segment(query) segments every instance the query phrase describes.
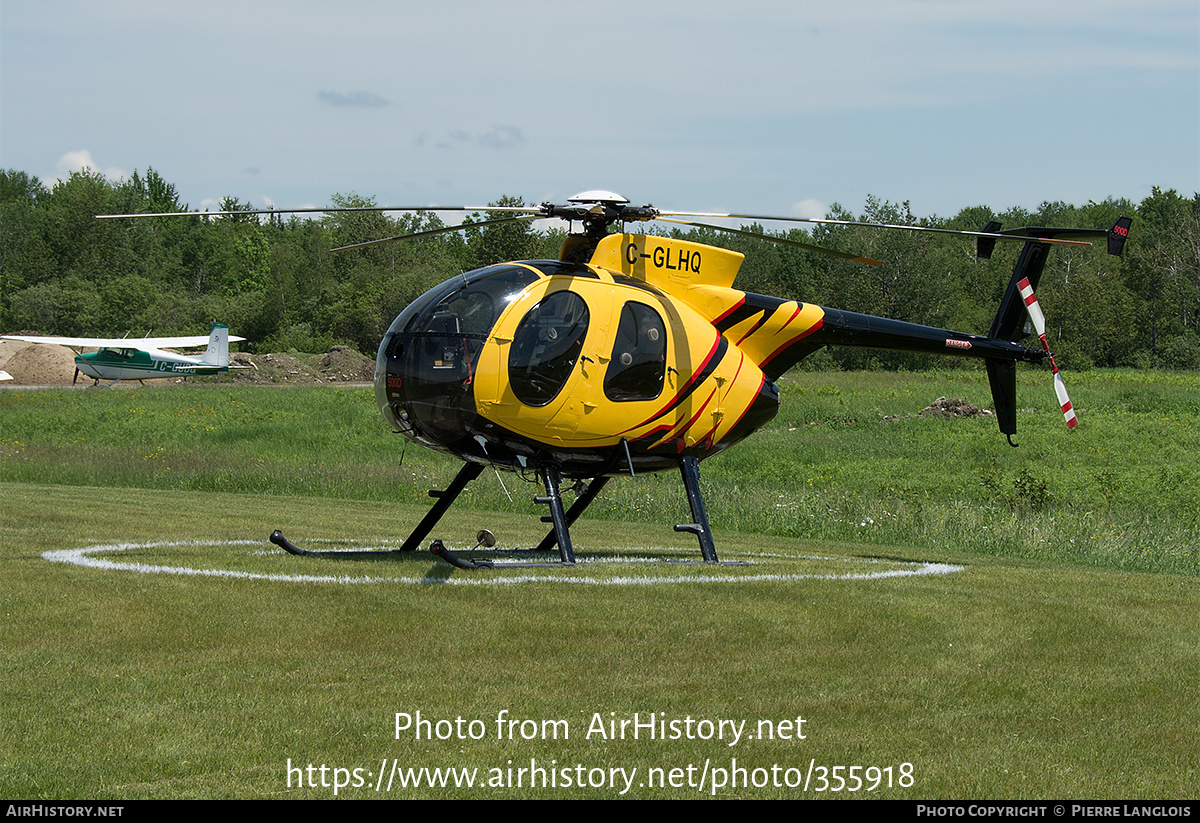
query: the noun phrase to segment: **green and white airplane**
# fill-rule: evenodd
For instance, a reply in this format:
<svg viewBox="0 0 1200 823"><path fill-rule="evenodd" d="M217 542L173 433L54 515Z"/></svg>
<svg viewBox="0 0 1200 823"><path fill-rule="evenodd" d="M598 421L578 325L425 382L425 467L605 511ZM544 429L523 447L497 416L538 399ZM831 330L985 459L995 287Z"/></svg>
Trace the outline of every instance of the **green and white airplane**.
<svg viewBox="0 0 1200 823"><path fill-rule="evenodd" d="M220 374L229 371L229 342L241 341L246 338L229 335L227 326L214 322L208 336L174 337L132 339L124 338L83 338L27 336L4 336L3 339L67 346L72 348L95 347L98 351L77 354L75 380L82 373L93 378L98 385L100 380L111 380L110 387L123 379L143 380L176 376ZM204 354L196 356L182 355L163 350L169 348L192 348L207 345Z"/></svg>

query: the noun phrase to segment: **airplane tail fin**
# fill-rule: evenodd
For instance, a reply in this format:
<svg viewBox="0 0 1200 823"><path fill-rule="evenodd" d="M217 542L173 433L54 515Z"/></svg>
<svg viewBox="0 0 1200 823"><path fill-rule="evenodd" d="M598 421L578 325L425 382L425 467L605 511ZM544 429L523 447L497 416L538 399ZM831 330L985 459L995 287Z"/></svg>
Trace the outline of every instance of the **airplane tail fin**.
<svg viewBox="0 0 1200 823"><path fill-rule="evenodd" d="M228 367L229 359L229 328L223 324L213 323L210 333L208 346L201 360L202 364L221 367Z"/></svg>

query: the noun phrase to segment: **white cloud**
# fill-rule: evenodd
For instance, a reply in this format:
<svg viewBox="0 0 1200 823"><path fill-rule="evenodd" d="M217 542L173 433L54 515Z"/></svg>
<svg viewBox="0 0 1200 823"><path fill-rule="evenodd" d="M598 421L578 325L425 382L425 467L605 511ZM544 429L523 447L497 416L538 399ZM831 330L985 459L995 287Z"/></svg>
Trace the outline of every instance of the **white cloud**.
<svg viewBox="0 0 1200 823"><path fill-rule="evenodd" d="M68 152L60 157L56 165L54 178L51 182L51 186L55 183L68 179L74 172L88 170L101 173L110 181L119 181L129 176L125 170L115 167L102 169L93 159L89 151L85 149Z"/></svg>
<svg viewBox="0 0 1200 823"><path fill-rule="evenodd" d="M517 147L526 141L523 132L519 127L511 125L497 125L485 132L473 132L461 129L454 129L446 132L444 138L432 138L434 146L440 149L448 149L462 145L476 146L494 149L505 149ZM420 132L413 138L413 145L419 148L425 146L431 138L427 132Z"/></svg>
<svg viewBox="0 0 1200 823"><path fill-rule="evenodd" d="M492 148L509 148L524 142L524 135L519 127L508 125L495 126L488 132L480 135L478 139L481 145Z"/></svg>
<svg viewBox="0 0 1200 823"><path fill-rule="evenodd" d="M817 219L824 218L828 212L828 206L815 199L809 198L794 204L791 208L791 216L808 219Z"/></svg>

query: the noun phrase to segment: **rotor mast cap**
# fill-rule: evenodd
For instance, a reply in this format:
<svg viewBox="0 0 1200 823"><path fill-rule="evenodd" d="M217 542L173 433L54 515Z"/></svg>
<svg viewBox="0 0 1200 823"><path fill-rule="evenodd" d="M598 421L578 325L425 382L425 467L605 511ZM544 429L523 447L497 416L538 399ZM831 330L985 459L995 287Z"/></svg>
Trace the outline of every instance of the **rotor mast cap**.
<svg viewBox="0 0 1200 823"><path fill-rule="evenodd" d="M627 199L616 193L603 190L589 190L577 194L569 198L567 202L587 204L595 203L613 205L621 205L629 203Z"/></svg>

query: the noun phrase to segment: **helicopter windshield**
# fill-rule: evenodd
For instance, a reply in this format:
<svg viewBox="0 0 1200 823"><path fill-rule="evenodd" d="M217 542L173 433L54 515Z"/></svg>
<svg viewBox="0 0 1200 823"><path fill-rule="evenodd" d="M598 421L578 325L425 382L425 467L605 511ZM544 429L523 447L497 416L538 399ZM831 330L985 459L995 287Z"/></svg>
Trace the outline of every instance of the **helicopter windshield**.
<svg viewBox="0 0 1200 823"><path fill-rule="evenodd" d="M522 266L505 265L485 268L444 283L411 303L393 322L382 347L392 371L401 370L403 378L426 380L441 383L469 379L472 363L500 314L531 283L539 279L536 273ZM404 357L407 348L410 357Z"/></svg>
<svg viewBox="0 0 1200 823"><path fill-rule="evenodd" d="M497 318L529 285L539 279L538 272L527 267L512 264L493 266L471 272L436 287L412 302L393 322L380 346L376 375L386 375L386 383L376 382L382 405L392 408L397 425L403 430L415 422L439 442L452 433L460 433L473 414L472 385L480 353Z"/></svg>
<svg viewBox="0 0 1200 823"><path fill-rule="evenodd" d="M432 320L434 316L448 313L459 319L455 333L486 336L500 313L531 283L539 278L536 273L522 266L489 266L443 284L412 303L393 323L391 331L405 331L419 334L424 332L443 333L449 329L438 328Z"/></svg>

